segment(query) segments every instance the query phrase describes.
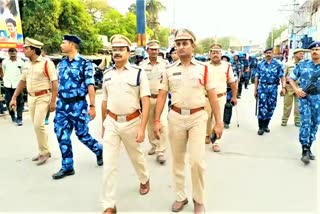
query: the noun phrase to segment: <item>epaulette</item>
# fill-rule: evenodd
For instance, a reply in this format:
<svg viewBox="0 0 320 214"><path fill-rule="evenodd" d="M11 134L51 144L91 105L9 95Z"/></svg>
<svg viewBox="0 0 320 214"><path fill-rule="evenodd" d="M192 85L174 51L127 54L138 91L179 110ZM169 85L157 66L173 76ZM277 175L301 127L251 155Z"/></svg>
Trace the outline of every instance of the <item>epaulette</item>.
<svg viewBox="0 0 320 214"><path fill-rule="evenodd" d="M114 66L111 66L103 71L103 75L104 75L110 71L114 69Z"/></svg>
<svg viewBox="0 0 320 214"><path fill-rule="evenodd" d="M177 61L171 64L168 64L166 67L166 69L170 68L178 64L179 61Z"/></svg>
<svg viewBox="0 0 320 214"><path fill-rule="evenodd" d="M134 64L130 64L131 67L138 70L142 68Z"/></svg>
<svg viewBox="0 0 320 214"><path fill-rule="evenodd" d="M140 66L148 62L148 59L145 59L139 63L139 67Z"/></svg>

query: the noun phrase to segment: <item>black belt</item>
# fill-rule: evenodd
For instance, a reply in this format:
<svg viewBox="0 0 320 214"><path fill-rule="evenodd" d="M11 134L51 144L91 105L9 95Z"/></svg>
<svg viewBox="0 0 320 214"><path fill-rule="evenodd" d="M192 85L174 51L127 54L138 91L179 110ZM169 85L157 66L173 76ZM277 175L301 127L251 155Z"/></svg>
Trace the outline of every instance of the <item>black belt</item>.
<svg viewBox="0 0 320 214"><path fill-rule="evenodd" d="M67 98L59 97L59 99L61 99L64 103L68 104L77 102L82 101L86 100L85 99L85 96L76 96L78 97Z"/></svg>
<svg viewBox="0 0 320 214"><path fill-rule="evenodd" d="M278 85L278 83L273 83L261 82L261 84L272 85Z"/></svg>

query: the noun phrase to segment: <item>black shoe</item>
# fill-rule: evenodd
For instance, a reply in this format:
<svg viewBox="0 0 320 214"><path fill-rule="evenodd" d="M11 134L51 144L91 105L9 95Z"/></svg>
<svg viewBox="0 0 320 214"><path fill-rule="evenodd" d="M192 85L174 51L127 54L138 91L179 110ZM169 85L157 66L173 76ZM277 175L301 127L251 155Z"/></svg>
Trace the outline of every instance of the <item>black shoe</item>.
<svg viewBox="0 0 320 214"><path fill-rule="evenodd" d="M264 130L264 132L269 133L270 131L271 130L267 127L265 127Z"/></svg>
<svg viewBox="0 0 320 214"><path fill-rule="evenodd" d="M98 166L102 166L103 164L103 155L101 154L102 155L98 155L97 158L97 164Z"/></svg>
<svg viewBox="0 0 320 214"><path fill-rule="evenodd" d="M60 169L58 172L52 175L53 179L58 180L56 179L61 179L67 176L74 175L75 173L74 169L70 170L66 170Z"/></svg>
<svg viewBox="0 0 320 214"><path fill-rule="evenodd" d="M265 130L263 128L259 128L258 133L258 135L263 135Z"/></svg>
<svg viewBox="0 0 320 214"><path fill-rule="evenodd" d="M225 122L224 127L224 128L229 129L229 124L226 124Z"/></svg>
<svg viewBox="0 0 320 214"><path fill-rule="evenodd" d="M309 164L310 162L310 155L309 148L305 148L303 147L302 155L301 160L304 164Z"/></svg>
<svg viewBox="0 0 320 214"><path fill-rule="evenodd" d="M309 159L311 160L315 160L315 154L314 156L309 148Z"/></svg>

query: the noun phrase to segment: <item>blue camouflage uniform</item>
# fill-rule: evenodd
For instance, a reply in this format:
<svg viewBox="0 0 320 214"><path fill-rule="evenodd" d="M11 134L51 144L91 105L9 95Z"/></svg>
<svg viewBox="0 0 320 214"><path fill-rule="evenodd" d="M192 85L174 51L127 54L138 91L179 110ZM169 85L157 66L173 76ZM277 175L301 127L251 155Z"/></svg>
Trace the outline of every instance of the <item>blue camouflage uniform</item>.
<svg viewBox="0 0 320 214"><path fill-rule="evenodd" d="M88 85L94 85L94 73L92 65L90 61L88 61L78 54L77 54L73 60L71 61L67 58L62 59L58 66L58 75L59 79L58 94L58 98L56 110L56 114L54 120L54 128L60 148L62 156L62 170L73 170L73 155L70 137L73 129L75 129L75 133L80 141L90 149L97 157L102 156L102 145L89 134L89 129L88 124L90 120L90 116L88 114L88 105L86 100L86 96L88 93Z"/></svg>
<svg viewBox="0 0 320 214"><path fill-rule="evenodd" d="M262 61L258 64L255 76L258 80L258 104L259 102L258 109L259 109L258 113L259 129L262 128L267 129L268 125L270 121L276 106L277 98L277 94L278 86L280 82L280 79L284 76L284 72L280 63L273 58L270 64L265 60Z"/></svg>
<svg viewBox="0 0 320 214"><path fill-rule="evenodd" d="M303 98L299 98L299 109L301 125L299 132L299 141L304 149L305 148L310 151L311 146L316 137L316 135L320 121L320 78L318 78L315 84L318 91L314 94L307 94L307 96ZM314 64L312 60L308 59L301 62L296 65L295 69L291 73L289 77L294 80L299 80L299 87L303 88L311 82L311 78L320 68L320 64Z"/></svg>

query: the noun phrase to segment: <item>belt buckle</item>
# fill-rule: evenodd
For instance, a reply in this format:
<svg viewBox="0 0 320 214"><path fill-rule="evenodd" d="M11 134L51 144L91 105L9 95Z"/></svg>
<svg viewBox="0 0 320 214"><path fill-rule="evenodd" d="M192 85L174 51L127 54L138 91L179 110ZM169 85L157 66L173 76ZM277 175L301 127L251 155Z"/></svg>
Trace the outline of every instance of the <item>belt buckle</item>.
<svg viewBox="0 0 320 214"><path fill-rule="evenodd" d="M124 123L122 122L127 122L127 116L125 115L117 115L117 122Z"/></svg>
<svg viewBox="0 0 320 214"><path fill-rule="evenodd" d="M190 115L191 114L191 110L189 109L181 108L181 115Z"/></svg>

